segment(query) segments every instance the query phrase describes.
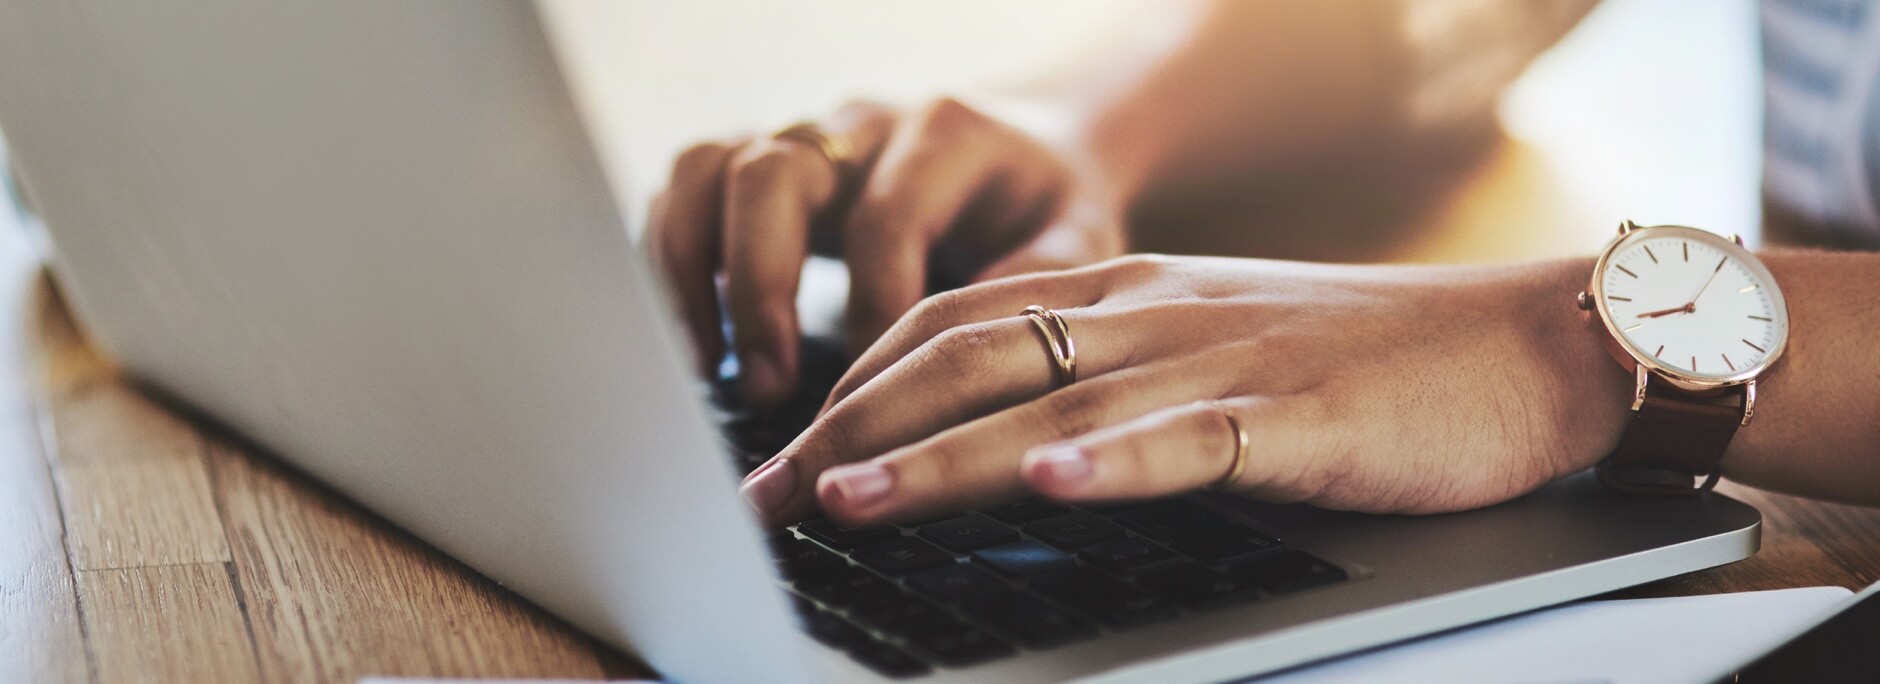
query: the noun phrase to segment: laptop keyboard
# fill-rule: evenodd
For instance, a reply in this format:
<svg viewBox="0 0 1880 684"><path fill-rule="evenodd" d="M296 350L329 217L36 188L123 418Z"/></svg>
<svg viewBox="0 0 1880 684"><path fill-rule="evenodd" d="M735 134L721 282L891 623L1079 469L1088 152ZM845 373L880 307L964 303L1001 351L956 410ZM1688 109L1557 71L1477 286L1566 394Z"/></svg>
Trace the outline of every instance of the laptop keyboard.
<svg viewBox="0 0 1880 684"><path fill-rule="evenodd" d="M768 542L803 628L814 638L889 678L919 677L936 667L959 668L1089 640L1102 635L1342 581L1349 577L1342 568L1223 515L1191 496L1131 503L1082 506L1030 499L945 518L882 528L852 528L818 517L774 533ZM811 420L844 365L840 352L825 345L804 344L804 383L788 408L762 416L737 406L734 363L727 363L713 384L712 399L721 410L721 426L742 470L747 473L784 446Z"/></svg>

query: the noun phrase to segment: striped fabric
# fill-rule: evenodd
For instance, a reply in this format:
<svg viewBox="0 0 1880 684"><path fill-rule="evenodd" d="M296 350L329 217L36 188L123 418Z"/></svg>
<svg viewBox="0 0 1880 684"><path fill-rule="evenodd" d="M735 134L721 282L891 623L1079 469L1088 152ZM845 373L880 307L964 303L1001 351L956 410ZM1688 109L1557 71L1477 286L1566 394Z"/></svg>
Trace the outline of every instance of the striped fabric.
<svg viewBox="0 0 1880 684"><path fill-rule="evenodd" d="M1880 9L1866 0L1762 0L1760 7L1765 84L1764 185L1766 201L1777 204L1786 213L1835 234L1838 243L1880 247L1880 148L1880 89L1875 88L1880 67Z"/></svg>

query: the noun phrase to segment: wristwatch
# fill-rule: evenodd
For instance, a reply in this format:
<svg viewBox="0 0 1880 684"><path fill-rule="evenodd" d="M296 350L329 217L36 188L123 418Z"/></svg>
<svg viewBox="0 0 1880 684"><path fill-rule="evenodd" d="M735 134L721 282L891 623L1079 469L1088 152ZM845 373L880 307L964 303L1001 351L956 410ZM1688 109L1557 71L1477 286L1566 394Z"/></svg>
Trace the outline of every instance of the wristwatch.
<svg viewBox="0 0 1880 684"><path fill-rule="evenodd" d="M1600 481L1611 489L1638 494L1692 494L1710 489L1720 476L1719 462L1739 427L1748 425L1754 415L1757 382L1784 353L1789 327L1786 305L1775 280L1765 266L1736 239L1693 228L1667 225L1642 227L1626 220L1597 260L1588 288L1576 298L1616 361L1635 376L1632 415L1614 452L1595 467Z"/></svg>

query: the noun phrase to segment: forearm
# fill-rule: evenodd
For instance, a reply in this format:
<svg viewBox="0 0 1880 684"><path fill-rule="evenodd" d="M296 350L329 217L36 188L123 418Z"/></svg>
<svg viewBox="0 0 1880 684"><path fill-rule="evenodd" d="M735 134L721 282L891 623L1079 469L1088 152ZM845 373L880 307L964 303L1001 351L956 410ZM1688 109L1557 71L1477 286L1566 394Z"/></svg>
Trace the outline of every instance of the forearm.
<svg viewBox="0 0 1880 684"><path fill-rule="evenodd" d="M1780 251L1759 255L1781 285L1791 321L1788 347L1782 359L1758 381L1757 411L1752 423L1738 431L1721 465L1725 477L1747 485L1816 498L1880 505L1880 355L1873 338L1880 330L1880 254ZM1536 265L1533 284L1520 296L1533 302L1543 321L1534 331L1557 356L1543 361L1559 369L1560 385L1556 402L1566 402L1564 416L1599 437L1592 441L1603 455L1616 446L1629 414L1632 379L1605 352L1597 331L1571 303L1572 294L1584 288L1593 265L1590 258Z"/></svg>
<svg viewBox="0 0 1880 684"><path fill-rule="evenodd" d="M1400 144L1445 146L1448 129L1485 129L1498 93L1538 54L1574 25L1592 4L1592 0L1539 3L1458 3L1447 0L1404 0L1386 3L1217 2L1196 16L1180 41L1147 44L1104 72L1118 75L1094 80L1085 97L1091 109L1086 144L1121 195L1132 196L1150 182L1178 183L1271 170L1292 169L1355 155L1372 155Z"/></svg>

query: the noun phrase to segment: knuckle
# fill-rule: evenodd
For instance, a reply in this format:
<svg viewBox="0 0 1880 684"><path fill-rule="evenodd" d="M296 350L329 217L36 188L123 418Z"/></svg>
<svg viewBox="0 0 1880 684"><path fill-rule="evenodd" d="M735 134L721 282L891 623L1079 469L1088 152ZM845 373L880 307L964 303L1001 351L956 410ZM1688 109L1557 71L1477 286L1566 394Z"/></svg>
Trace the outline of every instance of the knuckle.
<svg viewBox="0 0 1880 684"><path fill-rule="evenodd" d="M1100 385L1090 384L1071 386L1049 394L1039 402L1040 422L1048 437L1054 441L1067 440L1093 432L1106 424L1112 398L1108 389Z"/></svg>
<svg viewBox="0 0 1880 684"><path fill-rule="evenodd" d="M933 295L919 301L908 313L904 320L916 330L930 330L950 328L959 321L959 314L964 306L962 299L964 295L956 290Z"/></svg>
<svg viewBox="0 0 1880 684"><path fill-rule="evenodd" d="M730 151L730 146L720 142L709 141L692 145L677 156L674 161L672 174L675 181L694 179L711 172L719 166Z"/></svg>
<svg viewBox="0 0 1880 684"><path fill-rule="evenodd" d="M914 481L941 492L950 488L950 482L956 477L956 469L949 465L960 463L970 458L970 454L957 440L943 439L935 439L903 449L882 459L883 464L895 472L898 481Z"/></svg>
<svg viewBox="0 0 1880 684"><path fill-rule="evenodd" d="M932 101L923 109L920 117L923 131L933 136L946 137L984 126L989 120L985 115L960 100L950 97L941 97Z"/></svg>
<svg viewBox="0 0 1880 684"><path fill-rule="evenodd" d="M942 332L927 342L921 360L924 365L931 365L945 377L958 378L979 378L990 370L992 355L989 351L997 344L997 333L993 326L986 324L975 324L952 328Z"/></svg>
<svg viewBox="0 0 1880 684"><path fill-rule="evenodd" d="M1174 258L1160 254L1133 254L1106 261L1103 267L1116 275L1126 277L1153 277L1171 268L1174 262Z"/></svg>
<svg viewBox="0 0 1880 684"><path fill-rule="evenodd" d="M802 151L795 145L762 144L749 146L742 150L731 160L729 172L731 182L738 184L768 186L778 184L788 179L793 169L798 167Z"/></svg>
<svg viewBox="0 0 1880 684"><path fill-rule="evenodd" d="M800 461L808 461L808 465L817 470L842 464L842 455L855 453L855 428L849 414L853 412L838 404L835 408L814 420L804 433L807 438L798 440L798 445L804 449L789 454Z"/></svg>

